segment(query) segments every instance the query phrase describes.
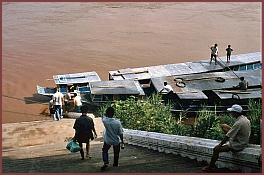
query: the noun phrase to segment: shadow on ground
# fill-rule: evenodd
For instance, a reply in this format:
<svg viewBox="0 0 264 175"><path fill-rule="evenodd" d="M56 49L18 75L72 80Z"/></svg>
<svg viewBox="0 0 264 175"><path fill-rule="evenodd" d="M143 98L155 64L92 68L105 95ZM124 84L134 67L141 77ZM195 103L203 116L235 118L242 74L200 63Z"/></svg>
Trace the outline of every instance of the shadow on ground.
<svg viewBox="0 0 264 175"><path fill-rule="evenodd" d="M76 173L91 172L96 173L102 172L100 168L102 165L101 150L102 144L96 144L91 146L91 150L90 154L94 157L91 159L86 159L83 161L78 160L80 153L70 153L65 147L67 143L63 143L50 145L42 145L30 147L20 148L19 152L15 153L9 154L7 153L10 152L17 151L17 149L9 149L3 151L2 164L2 173L26 173L30 172L39 173ZM109 166L109 169L104 172L111 173L157 173L155 172L164 173L202 173L201 168L206 164L182 157L179 155L160 153L156 151L130 145L127 145L124 150L121 150L119 163L120 167L115 167ZM16 157L19 153L23 154L24 150L32 152L30 157ZM113 159L113 150L109 149L109 157L110 165L112 165ZM224 169L217 169L217 172L231 172L231 171ZM50 152L47 157L45 156L45 152Z"/></svg>

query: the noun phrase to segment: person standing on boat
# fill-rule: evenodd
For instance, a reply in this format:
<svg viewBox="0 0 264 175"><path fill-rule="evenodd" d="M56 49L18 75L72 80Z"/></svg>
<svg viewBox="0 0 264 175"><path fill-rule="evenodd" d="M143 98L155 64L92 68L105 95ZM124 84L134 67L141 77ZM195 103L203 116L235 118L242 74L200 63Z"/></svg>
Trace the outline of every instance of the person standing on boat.
<svg viewBox="0 0 264 175"><path fill-rule="evenodd" d="M231 45L228 45L227 49L226 47L227 57L227 63L230 63L230 59L231 53L233 50L231 47Z"/></svg>
<svg viewBox="0 0 264 175"><path fill-rule="evenodd" d="M216 44L210 47L211 51L211 56L210 65L214 57L215 61L215 66L217 63L218 49L218 44Z"/></svg>
<svg viewBox="0 0 264 175"><path fill-rule="evenodd" d="M241 90L247 90L248 86L248 82L243 78L245 77L240 77L240 81L241 80L237 86L233 86L233 88Z"/></svg>
<svg viewBox="0 0 264 175"><path fill-rule="evenodd" d="M204 171L212 172L214 170L215 162L217 161L220 152L230 152L228 151L236 152L240 151L247 147L247 146L249 142L249 138L251 133L251 124L247 117L243 115L242 114L243 108L239 105L235 104L230 108L227 109L236 120L233 126L231 128L230 126L226 124L222 124L222 130L224 131L225 135L219 145L215 146L213 150L213 154L211 158L211 161L209 165L202 168L203 172ZM226 144L225 144L228 140L230 141Z"/></svg>
<svg viewBox="0 0 264 175"><path fill-rule="evenodd" d="M64 102L64 97L62 93L60 91L59 87L56 87L56 92L57 93L53 94L52 100L53 98L53 107L55 108L56 112L56 116L59 121L62 117L63 119L62 112L62 106Z"/></svg>
<svg viewBox="0 0 264 175"><path fill-rule="evenodd" d="M86 157L90 158L91 159L92 157L89 152L90 150L90 139L92 140L97 137L97 134L95 129L93 120L91 117L87 116L88 108L87 104L83 106L81 106L80 110L82 114L79 118L76 119L73 127L75 130L75 135L73 139L74 142L78 142L80 147L83 148L83 143L86 143ZM84 160L84 152L82 148L80 151L81 157L79 160ZM94 132L94 137L93 135Z"/></svg>
<svg viewBox="0 0 264 175"><path fill-rule="evenodd" d="M68 89L67 88L64 100L65 110L66 113L70 112L69 111L70 105L71 95Z"/></svg>
<svg viewBox="0 0 264 175"><path fill-rule="evenodd" d="M109 150L111 146L113 146L114 156L114 161L113 166L115 167L119 166L118 162L119 158L120 148L120 141L122 144L122 148L124 148L123 133L123 129L120 121L116 119L113 117L115 113L114 108L110 107L109 106L106 110L106 112L105 116L102 117L102 121L104 125L105 128L103 136L104 140L104 142L102 150L102 156L104 164L101 168L102 172L103 171L107 169L109 165L108 154L108 150Z"/></svg>
<svg viewBox="0 0 264 175"><path fill-rule="evenodd" d="M170 84L169 86L166 81L165 83L164 81L164 86L161 90L160 93L165 93L163 92L167 93L164 95L165 105L167 104L169 99L171 99L173 94L173 90Z"/></svg>
<svg viewBox="0 0 264 175"><path fill-rule="evenodd" d="M74 100L73 98L74 104L74 108L75 112L80 112L80 108L82 105L81 98L78 94L77 96L77 93L74 93Z"/></svg>

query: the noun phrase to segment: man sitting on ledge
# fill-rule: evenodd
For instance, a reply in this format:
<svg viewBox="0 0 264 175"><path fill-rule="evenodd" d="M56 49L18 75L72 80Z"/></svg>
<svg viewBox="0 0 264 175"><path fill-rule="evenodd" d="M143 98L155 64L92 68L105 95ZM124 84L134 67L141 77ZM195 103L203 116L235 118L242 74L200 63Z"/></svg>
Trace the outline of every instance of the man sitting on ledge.
<svg viewBox="0 0 264 175"><path fill-rule="evenodd" d="M226 110L230 111L232 116L236 118L236 120L233 126L231 127L226 124L222 124L222 129L226 135L224 137L220 143L220 144L214 147L212 156L211 161L209 165L202 168L203 172L204 171L212 172L214 170L215 162L217 161L220 152L228 152L230 151L235 152L243 150L248 145L249 139L251 132L251 125L249 120L243 115L242 114L243 108L239 105L236 104ZM229 143L225 144L228 140L229 140Z"/></svg>

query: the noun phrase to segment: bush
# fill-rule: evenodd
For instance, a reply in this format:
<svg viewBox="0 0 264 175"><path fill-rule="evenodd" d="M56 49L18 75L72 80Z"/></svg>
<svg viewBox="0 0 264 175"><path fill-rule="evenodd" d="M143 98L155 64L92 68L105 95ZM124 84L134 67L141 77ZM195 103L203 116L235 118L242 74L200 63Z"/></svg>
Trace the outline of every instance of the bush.
<svg viewBox="0 0 264 175"><path fill-rule="evenodd" d="M256 144L260 144L261 134L261 127L260 120L262 117L262 107L260 99L259 101L257 101L249 100L249 104L248 105L250 113L247 116L251 123L251 130L250 143Z"/></svg>
<svg viewBox="0 0 264 175"><path fill-rule="evenodd" d="M166 107L161 103L162 99L161 95L157 94L154 94L145 101L139 101L133 96L124 101L116 101L113 103L109 103L101 107L97 112L100 116L104 115L106 108L110 106L115 109L115 117L121 121L123 127L129 129L142 130L150 132L157 132L176 135L190 136L211 139L220 140L225 136L221 128L221 124L225 123L231 126L233 125L236 119L231 116L231 114L226 115L222 116L218 116L215 111L209 111L203 108L199 112L196 121L198 121L189 127L189 128L182 123L182 120L185 116L184 110L177 118L173 116L170 110L171 106L169 103ZM250 143L256 144L260 144L260 130L261 108L261 102L250 100L248 105L250 112L247 117L251 122L251 130Z"/></svg>
<svg viewBox="0 0 264 175"><path fill-rule="evenodd" d="M169 134L182 135L186 134L187 127L182 124L179 120L175 119L170 111L171 106L169 105L165 106L161 104L162 99L161 95L157 94L153 94L153 95L149 97L146 101L137 101L133 95L125 101L116 101L111 104L107 104L101 107L97 112L101 117L108 106L112 106L115 110L115 117L121 121L123 127L129 129L142 130L152 132L157 132Z"/></svg>
<svg viewBox="0 0 264 175"><path fill-rule="evenodd" d="M189 133L190 131L190 136L196 137L213 139L217 140L221 139L223 135L221 130L220 117L217 116L216 113L211 112L213 111L209 111L204 108L203 109L199 111L197 117L196 121L198 121L190 128Z"/></svg>

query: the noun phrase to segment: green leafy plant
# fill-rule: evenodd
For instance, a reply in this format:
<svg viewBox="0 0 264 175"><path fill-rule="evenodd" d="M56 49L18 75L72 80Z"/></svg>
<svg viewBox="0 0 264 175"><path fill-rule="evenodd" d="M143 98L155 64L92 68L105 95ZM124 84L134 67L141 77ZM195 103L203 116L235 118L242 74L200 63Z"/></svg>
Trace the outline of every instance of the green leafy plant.
<svg viewBox="0 0 264 175"><path fill-rule="evenodd" d="M107 107L112 106L115 110L115 117L120 120L124 128L130 129L141 130L152 132L157 132L176 135L180 135L189 136L212 139L216 140L220 140L225 136L220 126L224 123L232 126L236 119L229 114L216 115L216 105L215 107L215 111L208 111L203 105L198 113L195 123L189 127L184 124L183 119L186 118L186 113L189 111L182 111L179 116L175 116L170 112L171 106L170 102L166 107L162 103L162 98L160 94L154 94L143 101L138 101L133 95L124 101L116 101L113 103L109 103L102 106L96 111L99 116L103 116ZM261 108L261 101L256 101L250 100L248 105L250 111L247 115L247 117L251 122L251 130L250 143L259 144L260 142L260 130Z"/></svg>
<svg viewBox="0 0 264 175"><path fill-rule="evenodd" d="M247 117L250 120L251 124L251 128L250 143L258 144L260 143L261 135L261 128L260 119L262 119L262 110L261 101L259 100L260 101L249 100L248 105L249 111L250 111Z"/></svg>

